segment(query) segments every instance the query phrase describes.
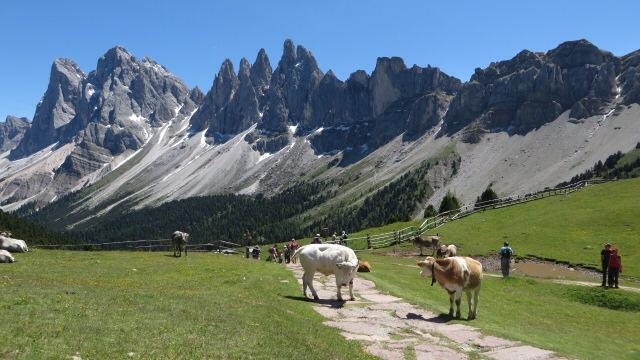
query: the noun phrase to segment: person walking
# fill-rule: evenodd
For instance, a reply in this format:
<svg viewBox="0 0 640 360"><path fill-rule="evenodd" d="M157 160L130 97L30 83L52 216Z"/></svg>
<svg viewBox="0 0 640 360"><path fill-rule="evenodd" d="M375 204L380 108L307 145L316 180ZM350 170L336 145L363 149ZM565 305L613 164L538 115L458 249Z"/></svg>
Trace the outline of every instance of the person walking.
<svg viewBox="0 0 640 360"><path fill-rule="evenodd" d="M618 254L618 249L612 247L608 265L608 288L618 288L618 279L619 275L622 271L621 257Z"/></svg>
<svg viewBox="0 0 640 360"><path fill-rule="evenodd" d="M503 247L500 248L499 252L501 259L501 269L503 277L508 277L509 275L511 258L513 254L513 251L508 242L504 242Z"/></svg>
<svg viewBox="0 0 640 360"><path fill-rule="evenodd" d="M603 287L607 287L608 273L609 263L611 252L611 244L609 243L605 243L603 248L601 251L601 255L602 277L602 282L601 286ZM611 286L610 282L608 286Z"/></svg>
<svg viewBox="0 0 640 360"><path fill-rule="evenodd" d="M321 244L322 242L320 234L316 234L313 238L311 242L313 244Z"/></svg>

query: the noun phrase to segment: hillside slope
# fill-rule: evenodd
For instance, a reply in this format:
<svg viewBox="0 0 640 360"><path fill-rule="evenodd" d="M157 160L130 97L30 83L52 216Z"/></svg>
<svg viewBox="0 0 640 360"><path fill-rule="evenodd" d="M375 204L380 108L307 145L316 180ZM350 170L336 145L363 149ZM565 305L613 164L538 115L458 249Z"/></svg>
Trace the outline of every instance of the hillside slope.
<svg viewBox="0 0 640 360"><path fill-rule="evenodd" d="M448 223L437 229L445 242L458 244L461 254L480 255L496 252L504 241L508 241L518 256L532 255L596 267L599 267L599 255L603 244L608 242L619 248L624 263L624 276L640 277L640 246L637 235L640 228L640 179L630 179L589 186L579 191L566 195L557 196L509 207L477 213L463 219Z"/></svg>

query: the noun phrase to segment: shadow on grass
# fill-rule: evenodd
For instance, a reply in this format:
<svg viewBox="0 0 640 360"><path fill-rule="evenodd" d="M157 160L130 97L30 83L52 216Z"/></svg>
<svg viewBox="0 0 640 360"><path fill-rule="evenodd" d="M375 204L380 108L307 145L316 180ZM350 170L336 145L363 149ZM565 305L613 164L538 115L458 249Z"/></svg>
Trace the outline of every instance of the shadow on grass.
<svg viewBox="0 0 640 360"><path fill-rule="evenodd" d="M436 316L431 316L433 317L426 318L421 314L411 313L407 313L406 319L413 320L418 320L425 321L433 323L447 323L453 320L466 321L470 321L466 318L457 319L448 315L447 313L442 313Z"/></svg>
<svg viewBox="0 0 640 360"><path fill-rule="evenodd" d="M316 303L317 304L332 308L337 308L335 309L341 308L344 306L345 302L344 300L342 301L330 299L323 299L313 300L306 297L300 296L294 296L286 295L282 297L292 300L308 302Z"/></svg>

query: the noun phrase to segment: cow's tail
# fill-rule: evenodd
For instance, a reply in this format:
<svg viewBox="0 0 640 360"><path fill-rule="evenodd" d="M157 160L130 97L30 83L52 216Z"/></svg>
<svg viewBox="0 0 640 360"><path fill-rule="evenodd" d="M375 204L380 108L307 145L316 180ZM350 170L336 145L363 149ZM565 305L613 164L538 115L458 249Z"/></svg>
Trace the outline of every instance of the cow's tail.
<svg viewBox="0 0 640 360"><path fill-rule="evenodd" d="M296 250L292 256L291 259L292 262L296 262L298 260L300 251L306 246L302 246L297 249Z"/></svg>

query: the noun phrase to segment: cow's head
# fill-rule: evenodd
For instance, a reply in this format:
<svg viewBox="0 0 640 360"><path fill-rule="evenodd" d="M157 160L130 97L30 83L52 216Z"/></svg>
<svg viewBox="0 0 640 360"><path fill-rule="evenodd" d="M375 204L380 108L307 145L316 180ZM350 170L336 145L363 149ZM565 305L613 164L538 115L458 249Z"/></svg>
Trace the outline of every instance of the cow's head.
<svg viewBox="0 0 640 360"><path fill-rule="evenodd" d="M421 269L421 273L419 274L423 277L425 277L432 278L433 274L433 266L435 262L435 258L431 257L427 257L424 261L420 261L416 263Z"/></svg>
<svg viewBox="0 0 640 360"><path fill-rule="evenodd" d="M347 284L352 281L358 269L358 265L353 265L348 262L342 262L336 264L337 270L335 274L337 283L343 286L349 285Z"/></svg>

